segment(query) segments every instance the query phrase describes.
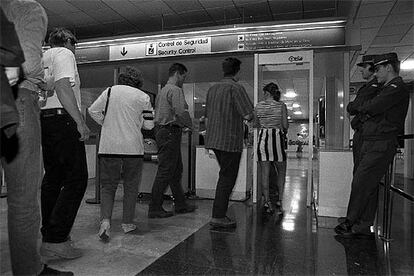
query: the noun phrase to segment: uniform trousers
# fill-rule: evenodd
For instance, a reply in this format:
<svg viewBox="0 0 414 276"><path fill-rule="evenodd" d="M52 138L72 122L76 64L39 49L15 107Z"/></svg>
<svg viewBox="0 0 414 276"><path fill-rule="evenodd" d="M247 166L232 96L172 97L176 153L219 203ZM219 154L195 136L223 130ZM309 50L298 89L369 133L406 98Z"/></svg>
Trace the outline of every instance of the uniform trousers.
<svg viewBox="0 0 414 276"><path fill-rule="evenodd" d="M391 139L370 141L372 140L364 140L361 149L360 162L353 177L350 198L347 211L347 217L351 224L360 223L373 222L377 207L377 202L379 183L393 159L396 152L397 138Z"/></svg>

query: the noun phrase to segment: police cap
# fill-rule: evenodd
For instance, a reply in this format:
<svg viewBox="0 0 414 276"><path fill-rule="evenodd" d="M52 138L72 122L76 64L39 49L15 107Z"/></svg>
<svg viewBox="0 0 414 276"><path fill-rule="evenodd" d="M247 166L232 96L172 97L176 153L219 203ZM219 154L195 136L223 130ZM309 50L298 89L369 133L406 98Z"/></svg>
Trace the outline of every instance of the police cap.
<svg viewBox="0 0 414 276"><path fill-rule="evenodd" d="M374 66L380 65L386 63L395 62L399 62L398 57L396 53L388 53L384 54L378 55L374 58Z"/></svg>
<svg viewBox="0 0 414 276"><path fill-rule="evenodd" d="M367 64L369 64L373 65L374 63L374 59L376 55L365 55L362 57L362 61L359 63L357 63L357 66L363 67L364 66Z"/></svg>

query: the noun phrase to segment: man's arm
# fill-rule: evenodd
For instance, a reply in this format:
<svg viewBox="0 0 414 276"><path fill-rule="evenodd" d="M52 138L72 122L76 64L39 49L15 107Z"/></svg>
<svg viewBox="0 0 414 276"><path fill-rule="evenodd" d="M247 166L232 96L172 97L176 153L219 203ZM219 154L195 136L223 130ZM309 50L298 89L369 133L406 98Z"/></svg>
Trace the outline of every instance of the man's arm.
<svg viewBox="0 0 414 276"><path fill-rule="evenodd" d="M386 87L375 97L371 100L366 102L360 107L359 106L359 111L370 116L374 116L378 114L383 113L387 110L400 103L401 100L403 100L405 95L398 89L397 84L392 83Z"/></svg>
<svg viewBox="0 0 414 276"><path fill-rule="evenodd" d="M100 125L102 125L104 120L104 114L103 114L107 100L108 91L107 87L101 94L88 109L88 113L89 113L92 119Z"/></svg>
<svg viewBox="0 0 414 276"><path fill-rule="evenodd" d="M80 141L86 141L89 137L90 131L85 122L80 111L79 111L72 87L69 78L62 78L55 82L55 91L60 102L64 108L69 114L77 124L77 128L80 135Z"/></svg>

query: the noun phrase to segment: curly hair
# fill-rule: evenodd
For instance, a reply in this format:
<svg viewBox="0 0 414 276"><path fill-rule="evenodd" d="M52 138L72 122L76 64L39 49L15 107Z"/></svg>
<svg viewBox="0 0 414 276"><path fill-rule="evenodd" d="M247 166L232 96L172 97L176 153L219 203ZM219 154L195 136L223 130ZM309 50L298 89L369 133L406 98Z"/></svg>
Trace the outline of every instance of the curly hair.
<svg viewBox="0 0 414 276"><path fill-rule="evenodd" d="M275 101L280 101L281 93L279 89L278 85L272 82L268 84L263 88L263 91L270 93L273 97Z"/></svg>
<svg viewBox="0 0 414 276"><path fill-rule="evenodd" d="M125 68L125 72L120 73L118 77L118 84L121 85L126 85L140 89L143 85L143 75L141 71L133 67L128 66Z"/></svg>

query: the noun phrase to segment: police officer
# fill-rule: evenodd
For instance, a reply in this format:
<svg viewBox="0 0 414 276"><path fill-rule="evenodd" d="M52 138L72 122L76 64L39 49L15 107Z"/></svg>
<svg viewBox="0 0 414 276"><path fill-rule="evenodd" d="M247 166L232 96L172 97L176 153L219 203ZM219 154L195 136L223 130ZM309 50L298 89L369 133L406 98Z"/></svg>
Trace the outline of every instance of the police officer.
<svg viewBox="0 0 414 276"><path fill-rule="evenodd" d="M374 55L364 55L361 62L356 65L361 68L360 69L363 79L367 81L362 87L358 90L357 95L354 101L349 103L347 107L347 111L349 114L354 116L351 122L351 126L355 132L353 136L353 145L352 143L354 165L353 174L354 174L359 164L360 152L362 145L362 127L363 123L361 119L363 115L358 112L358 108L360 107L369 100L370 100L378 94L379 90L379 86L376 78L374 74Z"/></svg>
<svg viewBox="0 0 414 276"><path fill-rule="evenodd" d="M400 62L396 53L388 53L374 57L374 67L375 75L379 83L383 85L378 95L371 100L366 102L356 109L361 115L361 119L363 123L362 133L363 139L360 155L360 160L353 177L351 194L347 212L347 216L346 220L335 227L335 232L343 236L352 237L356 235L371 235L370 229L376 210L369 207L369 198L376 196L378 189L378 183L385 173L396 152L397 142L397 135L403 131L404 127L405 117L407 113L409 101L409 93L401 77L399 77ZM372 218L372 221L364 221L364 218Z"/></svg>
<svg viewBox="0 0 414 276"><path fill-rule="evenodd" d="M353 160L354 164L353 171L354 175L359 164L360 158L360 154L363 141L362 136L362 130L363 124L362 120L363 114L358 112L358 108L360 107L369 100L370 100L378 94L379 90L379 85L376 78L374 74L374 59L375 55L366 55L362 57L362 61L356 65L361 68L360 69L363 78L367 82L358 90L357 95L354 101L349 103L347 107L347 112L352 116L354 116L351 121L351 126L354 131L352 147L353 153ZM377 195L373 195L369 200L369 208L376 210L377 206ZM342 217L338 219L339 224L346 220L346 217ZM373 222L374 218L364 218L364 220Z"/></svg>

